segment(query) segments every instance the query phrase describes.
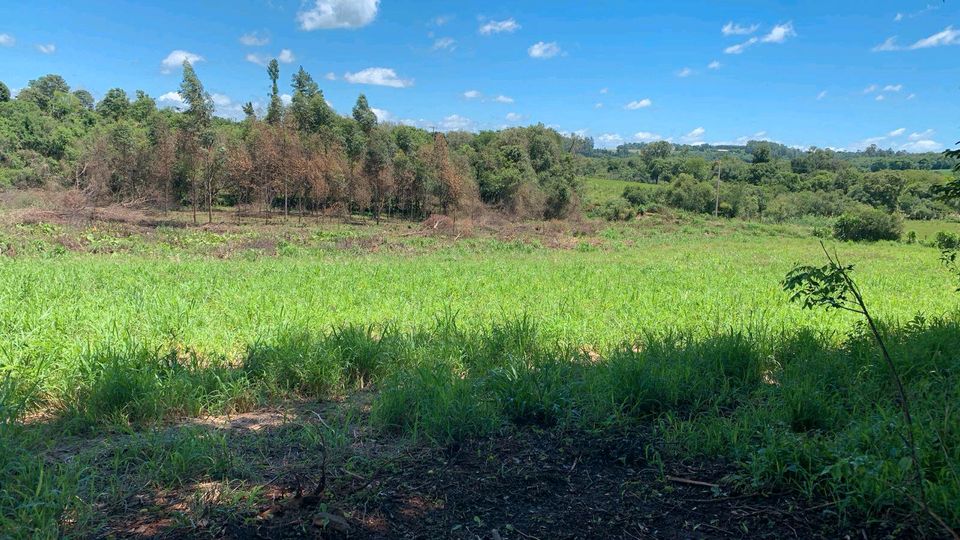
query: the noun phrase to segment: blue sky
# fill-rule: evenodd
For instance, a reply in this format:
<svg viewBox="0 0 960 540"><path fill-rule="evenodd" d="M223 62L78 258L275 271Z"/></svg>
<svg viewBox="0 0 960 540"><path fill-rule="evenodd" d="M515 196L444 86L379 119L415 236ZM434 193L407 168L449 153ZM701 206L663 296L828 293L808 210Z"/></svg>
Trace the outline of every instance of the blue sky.
<svg viewBox="0 0 960 540"><path fill-rule="evenodd" d="M663 138L678 142L741 142L754 137L799 146L858 148L874 143L899 150L940 150L960 138L960 47L960 0L884 1L699 2L575 1L239 0L230 3L170 0L164 2L5 0L0 25L0 79L14 90L45 73L61 73L73 87L89 89L98 99L110 88L143 89L166 105L176 105L180 59L190 57L223 116L238 116L243 101L266 104L269 84L262 64L273 56L281 59L281 90L289 92L289 78L300 64L314 76L337 111L348 113L359 92L365 93L382 118L442 129L487 129L541 122L562 131L589 134L602 146Z"/></svg>

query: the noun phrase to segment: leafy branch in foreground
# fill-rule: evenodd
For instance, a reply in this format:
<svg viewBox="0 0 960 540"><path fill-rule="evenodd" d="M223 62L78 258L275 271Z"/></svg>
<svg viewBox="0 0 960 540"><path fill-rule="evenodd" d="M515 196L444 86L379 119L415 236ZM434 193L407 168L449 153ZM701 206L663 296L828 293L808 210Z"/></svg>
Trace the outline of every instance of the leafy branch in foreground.
<svg viewBox="0 0 960 540"><path fill-rule="evenodd" d="M862 315L880 349L885 363L889 370L897 388L900 406L906 429L906 436L900 435L908 447L913 465L916 485L920 506L955 539L959 536L934 512L928 507L923 481L923 474L916 446L914 424L907 393L899 373L882 336L867 306L859 288L850 276L855 266L842 264L835 252L832 256L821 241L821 247L828 261L828 265L820 266L798 265L788 273L782 283L785 291L791 293L790 301L801 302L805 310L820 307L827 309L839 309ZM954 265L955 256L949 262Z"/></svg>

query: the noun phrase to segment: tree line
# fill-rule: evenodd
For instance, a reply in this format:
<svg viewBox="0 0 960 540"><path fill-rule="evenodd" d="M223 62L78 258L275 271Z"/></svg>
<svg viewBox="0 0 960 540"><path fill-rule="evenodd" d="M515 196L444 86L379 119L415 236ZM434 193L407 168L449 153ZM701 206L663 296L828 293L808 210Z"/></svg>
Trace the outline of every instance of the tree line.
<svg viewBox="0 0 960 540"><path fill-rule="evenodd" d="M348 116L339 115L327 102L317 82L301 67L290 79L292 98L288 104L281 99L279 65L274 59L267 67L270 89L268 106L260 115L251 102L244 104L242 121L216 117L214 102L190 62L184 62L179 94L184 106L175 109L158 107L156 100L140 90L132 97L119 87L109 90L98 103L86 90L73 90L61 76L52 74L33 80L15 96L0 82L0 189L25 188L66 189L81 196L84 205L137 205L163 210L190 208L196 222L201 216L210 221L217 206L233 206L288 215L366 213L378 220L384 215L418 218L434 213L448 214L490 207L532 218L562 218L578 208L582 192L578 173L582 159L568 147L560 134L541 125L497 131L434 133L412 126L381 123L362 93Z"/></svg>

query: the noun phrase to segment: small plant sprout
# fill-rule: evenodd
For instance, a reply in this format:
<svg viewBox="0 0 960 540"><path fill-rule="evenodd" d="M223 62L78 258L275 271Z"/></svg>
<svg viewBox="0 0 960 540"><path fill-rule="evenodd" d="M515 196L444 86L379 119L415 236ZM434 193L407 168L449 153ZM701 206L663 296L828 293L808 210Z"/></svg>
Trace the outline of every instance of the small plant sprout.
<svg viewBox="0 0 960 540"><path fill-rule="evenodd" d="M925 512L929 514L937 523L955 539L960 538L927 504L923 480L923 475L915 440L913 418L911 414L908 396L900 375L871 313L857 284L849 275L854 269L854 265L843 265L835 252L832 256L821 240L820 244L829 264L822 266L796 265L786 276L782 283L785 291L790 292L790 301L801 302L805 310L820 307L849 311L863 316L880 350L898 391L898 400L905 423L906 435L900 434L910 452L919 503Z"/></svg>

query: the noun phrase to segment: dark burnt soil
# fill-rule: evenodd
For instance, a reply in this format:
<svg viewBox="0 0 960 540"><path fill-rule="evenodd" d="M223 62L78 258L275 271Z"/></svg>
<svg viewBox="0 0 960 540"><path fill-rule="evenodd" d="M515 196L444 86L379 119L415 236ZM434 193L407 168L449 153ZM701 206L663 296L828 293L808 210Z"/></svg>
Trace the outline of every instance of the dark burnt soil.
<svg viewBox="0 0 960 540"><path fill-rule="evenodd" d="M422 449L381 464L368 475L343 475L326 483L319 497L287 495L256 515L208 526L202 535L235 538L414 538L515 539L600 538L899 538L915 536L909 529L896 530L889 524L859 523L847 515L845 525L829 501L811 501L784 494L742 494L733 489L731 478L736 469L728 464L691 461L663 463L638 435L603 436L526 430L512 435L473 441L450 449ZM199 530L186 534L170 531L159 536L195 536Z"/></svg>

